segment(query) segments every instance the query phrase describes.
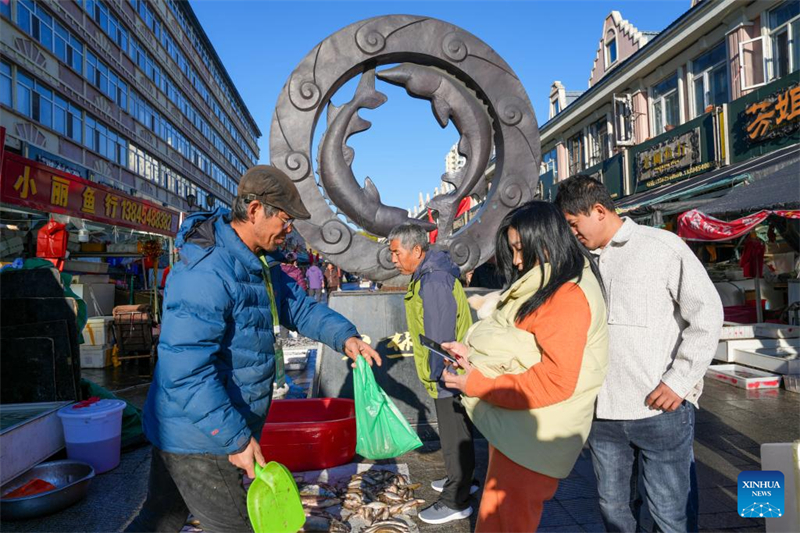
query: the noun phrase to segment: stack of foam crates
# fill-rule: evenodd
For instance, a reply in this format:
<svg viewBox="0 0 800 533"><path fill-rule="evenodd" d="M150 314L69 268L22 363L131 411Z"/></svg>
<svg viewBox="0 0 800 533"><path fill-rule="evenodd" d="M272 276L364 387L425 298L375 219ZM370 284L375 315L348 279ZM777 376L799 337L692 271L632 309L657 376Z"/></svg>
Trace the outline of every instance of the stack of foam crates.
<svg viewBox="0 0 800 533"><path fill-rule="evenodd" d="M82 368L104 368L111 365L112 361L111 357L114 342L113 325L114 323L113 316L97 316L89 319L86 326L83 331L84 343L80 346Z"/></svg>

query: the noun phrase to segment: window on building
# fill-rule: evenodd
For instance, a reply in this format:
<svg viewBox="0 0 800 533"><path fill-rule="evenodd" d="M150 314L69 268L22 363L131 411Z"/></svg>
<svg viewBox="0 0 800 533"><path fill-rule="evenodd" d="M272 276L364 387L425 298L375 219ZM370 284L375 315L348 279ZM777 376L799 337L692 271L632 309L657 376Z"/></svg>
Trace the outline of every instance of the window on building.
<svg viewBox="0 0 800 533"><path fill-rule="evenodd" d="M128 89L127 84L123 81L104 63L96 58L94 54L87 51L86 58L86 77L89 82L96 87L124 110L128 111Z"/></svg>
<svg viewBox="0 0 800 533"><path fill-rule="evenodd" d="M552 102L553 112L553 116L557 115L561 111L560 106L559 99L557 98Z"/></svg>
<svg viewBox="0 0 800 533"><path fill-rule="evenodd" d="M43 9L40 5L36 4L30 0L19 0L17 3L17 23L20 28L31 36L49 50L53 50L53 17Z"/></svg>
<svg viewBox="0 0 800 533"><path fill-rule="evenodd" d="M629 95L615 96L613 98L613 110L614 122L615 144L621 146L629 145L633 143L634 139L633 122L633 113L631 99Z"/></svg>
<svg viewBox="0 0 800 533"><path fill-rule="evenodd" d="M0 0L0 15L5 16L5 17L11 19L10 0Z"/></svg>
<svg viewBox="0 0 800 533"><path fill-rule="evenodd" d="M679 100L677 88L677 74L675 74L652 87L651 92L652 103L651 105L653 121L653 135L658 135L666 131L668 126L678 126L680 121L679 106Z"/></svg>
<svg viewBox="0 0 800 533"><path fill-rule="evenodd" d="M607 69L617 61L618 52L617 54L617 47L616 36L613 30L609 30L606 37L605 46L605 65Z"/></svg>
<svg viewBox="0 0 800 533"><path fill-rule="evenodd" d="M108 37L124 51L128 53L128 33L125 28L113 14L102 0L86 0L85 7L87 14L95 20Z"/></svg>
<svg viewBox="0 0 800 533"><path fill-rule="evenodd" d="M82 142L82 113L80 109L68 102L62 97L56 94L54 100L54 106L53 129L79 143Z"/></svg>
<svg viewBox="0 0 800 533"><path fill-rule="evenodd" d="M542 162L543 169L543 173L552 172L554 183L558 177L558 171L557 150L558 149L554 148L543 155Z"/></svg>
<svg viewBox="0 0 800 533"><path fill-rule="evenodd" d="M578 134L569 139L568 144L568 152L569 176L575 175L584 169L583 142L582 134Z"/></svg>
<svg viewBox="0 0 800 533"><path fill-rule="evenodd" d="M54 43L54 53L60 60L71 67L79 73L83 74L83 44L66 30L60 23L56 22L54 26L55 30Z"/></svg>
<svg viewBox="0 0 800 533"><path fill-rule="evenodd" d="M713 49L695 59L692 64L694 104L695 117L703 114L708 106L716 106L728 102L728 70L726 45L724 41Z"/></svg>
<svg viewBox="0 0 800 533"><path fill-rule="evenodd" d="M766 84L767 80L767 75L765 45L766 36L761 36L756 38L739 42L740 74L740 86L741 90L749 90Z"/></svg>
<svg viewBox="0 0 800 533"><path fill-rule="evenodd" d="M590 130L590 156L589 167L597 164L609 158L609 150L608 127L606 119L604 118L591 125Z"/></svg>
<svg viewBox="0 0 800 533"><path fill-rule="evenodd" d="M41 124L47 127L52 127L53 121L53 93L54 92L37 81L32 96L32 110L31 117Z"/></svg>
<svg viewBox="0 0 800 533"><path fill-rule="evenodd" d="M795 0L786 0L776 8L769 12L769 23L772 52L771 63L771 71L772 79L781 78L795 71L800 69L800 3Z"/></svg>
<svg viewBox="0 0 800 533"><path fill-rule="evenodd" d="M17 71L16 80L17 80L16 95L16 107L17 111L28 117L32 117L32 97L34 86L33 79L19 71Z"/></svg>
<svg viewBox="0 0 800 533"><path fill-rule="evenodd" d="M11 65L5 62L0 62L0 103L10 107L12 106L12 74Z"/></svg>
<svg viewBox="0 0 800 533"><path fill-rule="evenodd" d="M85 122L86 127L85 132L84 145L115 163L128 167L128 157L127 142L117 133L92 117L87 115Z"/></svg>

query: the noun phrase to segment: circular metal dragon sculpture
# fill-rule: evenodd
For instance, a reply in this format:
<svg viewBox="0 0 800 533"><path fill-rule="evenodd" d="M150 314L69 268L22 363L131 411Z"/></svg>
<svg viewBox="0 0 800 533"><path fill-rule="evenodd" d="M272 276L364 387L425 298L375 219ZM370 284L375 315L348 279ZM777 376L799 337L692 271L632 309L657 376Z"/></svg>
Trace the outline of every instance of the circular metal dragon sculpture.
<svg viewBox="0 0 800 533"><path fill-rule="evenodd" d="M390 259L388 245L365 237L343 221L330 206L372 235L385 237L394 226L406 222L418 223L428 230L438 229L437 247L448 249L462 272L476 268L494 254L494 237L501 220L510 210L535 197L540 159L540 144L536 118L525 91L513 71L497 53L475 36L447 22L419 16L391 15L366 20L351 25L326 38L303 59L282 89L272 120L270 135L271 163L286 172L295 183L312 217L295 225L307 242L339 267L379 282L401 281ZM358 116L359 109L376 109L388 99L375 88L375 78L405 88L410 96L430 100L436 121L444 128L451 120L460 134L458 150L466 159L465 167L441 177L455 188L432 198L428 206L439 214L436 224L409 217L407 210L383 204L375 184L367 177L362 188L351 169L354 152L346 143L351 135L368 130L370 123ZM458 231L452 231L456 211L463 197L487 195L478 213ZM357 75L361 75L353 100L338 107L329 102L339 88ZM317 159L319 185L314 177L312 143L316 124L327 107L327 128L319 143ZM495 168L491 186L487 186L485 173L494 143L496 153ZM375 70L382 65L397 65L383 70Z"/></svg>

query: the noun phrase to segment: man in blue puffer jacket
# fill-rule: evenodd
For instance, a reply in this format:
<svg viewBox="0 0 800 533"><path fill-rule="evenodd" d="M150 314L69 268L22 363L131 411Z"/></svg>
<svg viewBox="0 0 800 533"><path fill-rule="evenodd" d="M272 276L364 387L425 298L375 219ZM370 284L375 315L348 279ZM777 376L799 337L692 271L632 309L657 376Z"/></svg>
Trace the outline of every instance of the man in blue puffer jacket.
<svg viewBox="0 0 800 533"><path fill-rule="evenodd" d="M380 365L379 355L359 338L355 327L341 315L314 301L282 270L275 251L291 230L293 220L311 218L291 180L281 171L269 166L256 166L243 175L231 213L225 209L191 215L182 225L176 244L181 250L181 261L174 266L166 288L159 358L144 410L144 432L154 446L147 500L127 531L180 531L190 511L199 520L204 531L251 531L241 473L254 477L254 462L265 465L258 442L270 404L275 373L275 325L271 300L276 303L278 322L308 337L319 340L354 359L360 354ZM275 300L269 294L266 280L270 280Z"/></svg>

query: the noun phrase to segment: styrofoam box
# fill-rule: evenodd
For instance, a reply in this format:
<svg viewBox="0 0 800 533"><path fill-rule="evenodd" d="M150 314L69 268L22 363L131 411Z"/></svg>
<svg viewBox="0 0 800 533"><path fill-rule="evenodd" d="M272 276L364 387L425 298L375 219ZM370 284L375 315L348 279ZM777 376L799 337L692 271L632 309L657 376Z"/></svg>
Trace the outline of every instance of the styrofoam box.
<svg viewBox="0 0 800 533"><path fill-rule="evenodd" d="M713 365L708 368L706 372L706 376L738 387L750 390L768 388L779 388L781 380L780 375L770 373L734 364L726 364L724 365Z"/></svg>
<svg viewBox="0 0 800 533"><path fill-rule="evenodd" d="M761 323L752 325L757 337L780 338L796 338L800 337L800 326L796 326L783 324Z"/></svg>
<svg viewBox="0 0 800 533"><path fill-rule="evenodd" d="M729 349L732 353L732 361L738 364L745 365L776 374L800 374L800 339L757 339L750 341L746 340L738 341L728 341Z"/></svg>
<svg viewBox="0 0 800 533"><path fill-rule="evenodd" d="M800 469L800 440L792 443L765 443L761 445L761 465L762 471L781 471L784 475L784 483L783 488L785 496L782 516L769 518L764 521L766 533L795 533L800 531L800 502L797 498L798 480L797 473Z"/></svg>
<svg viewBox="0 0 800 533"><path fill-rule="evenodd" d="M113 338L113 316L98 316L89 319L83 331L84 343L85 346L94 346L111 345Z"/></svg>
<svg viewBox="0 0 800 533"><path fill-rule="evenodd" d="M66 260L64 266L64 270L68 272L80 272L102 274L107 274L109 266L107 262L97 262L73 260Z"/></svg>
<svg viewBox="0 0 800 533"><path fill-rule="evenodd" d="M108 244L106 248L109 253L138 253L138 247L137 243L115 243L113 244Z"/></svg>
<svg viewBox="0 0 800 533"><path fill-rule="evenodd" d="M110 283L110 276L107 274L76 274L72 276L72 284L85 284L106 283Z"/></svg>
<svg viewBox="0 0 800 533"><path fill-rule="evenodd" d="M285 370L303 370L306 368L308 361L308 349L284 349L283 356L284 354L284 366Z"/></svg>
<svg viewBox="0 0 800 533"><path fill-rule="evenodd" d="M99 283L97 284L75 284L71 285L72 290L83 299L86 304L88 317L103 316L113 315L115 288L115 284L109 283Z"/></svg>
<svg viewBox="0 0 800 533"><path fill-rule="evenodd" d="M737 362L736 356L738 352L755 350L767 347L787 347L792 345L796 341L785 339L732 339L728 340L722 340L718 343L718 347L714 357L714 359L729 363Z"/></svg>
<svg viewBox="0 0 800 533"><path fill-rule="evenodd" d="M108 345L94 346L81 345L80 352L81 368L104 368L111 365L112 348Z"/></svg>
<svg viewBox="0 0 800 533"><path fill-rule="evenodd" d="M754 325L750 324L742 324L731 322L724 322L720 338L720 340L742 339L751 339L755 337Z"/></svg>

